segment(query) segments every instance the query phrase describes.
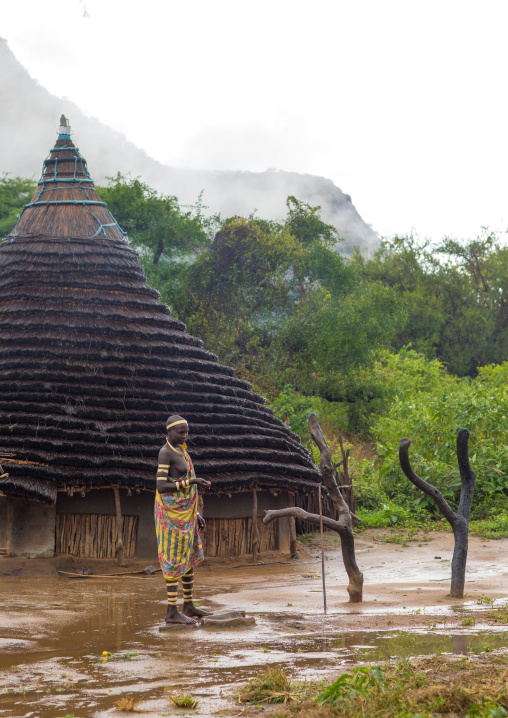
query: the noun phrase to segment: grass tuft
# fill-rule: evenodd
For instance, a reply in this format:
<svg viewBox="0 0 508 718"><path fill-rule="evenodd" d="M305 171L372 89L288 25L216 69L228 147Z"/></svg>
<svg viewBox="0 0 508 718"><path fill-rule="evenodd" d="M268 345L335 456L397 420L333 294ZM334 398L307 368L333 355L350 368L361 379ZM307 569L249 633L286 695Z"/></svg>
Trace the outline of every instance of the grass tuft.
<svg viewBox="0 0 508 718"><path fill-rule="evenodd" d="M498 607L491 611L487 614L490 621L495 623L508 624L508 602L503 605Z"/></svg>
<svg viewBox="0 0 508 718"><path fill-rule="evenodd" d="M131 696L122 696L119 700L115 702L115 706L121 711L126 712L137 712L137 707L142 700L136 700Z"/></svg>
<svg viewBox="0 0 508 718"><path fill-rule="evenodd" d="M480 597L476 600L476 604L481 605L488 605L492 606L494 603L494 599L488 596L485 595Z"/></svg>
<svg viewBox="0 0 508 718"><path fill-rule="evenodd" d="M183 708L188 708L193 709L198 706L198 700L194 699L190 694L169 694L168 698L176 707Z"/></svg>
<svg viewBox="0 0 508 718"><path fill-rule="evenodd" d="M328 686L324 690L316 699L319 704L326 702L333 705L347 698L361 696L367 697L371 694L376 691L384 690L386 684L379 665L374 668L364 667L359 667L353 670L351 674L346 673L341 675L335 682Z"/></svg>
<svg viewBox="0 0 508 718"><path fill-rule="evenodd" d="M279 667L269 668L255 678L250 680L240 691L238 695L239 702L245 704L274 703L286 703L299 700L302 696L304 689L300 686L293 686L288 676L283 669Z"/></svg>
<svg viewBox="0 0 508 718"><path fill-rule="evenodd" d="M468 617L464 618L461 623L462 626L474 626L476 623L476 619L473 615Z"/></svg>

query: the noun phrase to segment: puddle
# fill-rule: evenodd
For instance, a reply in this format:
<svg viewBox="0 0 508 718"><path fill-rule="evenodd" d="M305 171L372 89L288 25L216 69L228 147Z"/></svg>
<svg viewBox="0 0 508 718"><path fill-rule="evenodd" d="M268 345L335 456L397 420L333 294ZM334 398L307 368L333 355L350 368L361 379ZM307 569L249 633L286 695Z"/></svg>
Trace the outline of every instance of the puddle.
<svg viewBox="0 0 508 718"><path fill-rule="evenodd" d="M508 631L494 631L490 630L479 633L457 633L405 631L381 632L376 631L362 632L350 632L333 637L329 636L320 638L301 638L297 645L303 651L327 653L331 652L347 662L364 661L384 661L393 658L437 654L471 654L508 647Z"/></svg>
<svg viewBox="0 0 508 718"><path fill-rule="evenodd" d="M0 716L40 718L90 718L118 714L114 703L127 694L140 702L138 715L177 715L179 710L168 701L169 692L189 692L200 702L196 710L200 715L211 715L234 706L232 695L239 684L256 675L267 665L281 665L296 678L321 679L358 663L437 653L472 653L508 646L508 630L489 627L464 628L453 634L446 626L446 617L420 618L423 624L429 621L427 629L389 630L339 630L345 615L337 613L324 618L315 611L304 615L301 620L273 620L263 613L257 614L257 625L253 628L236 631L198 629L190 632L160 633L158 629L165 611L164 586L158 579L118 580L105 583L98 580L74 580L45 578L3 578L0 607ZM199 593L205 607L217 608L216 597L227 595L230 602L241 604L242 591L253 585L252 575L221 574L219 595L217 574L200 575ZM485 606L471 603L467 610L485 610ZM104 661L103 650L112 654Z"/></svg>

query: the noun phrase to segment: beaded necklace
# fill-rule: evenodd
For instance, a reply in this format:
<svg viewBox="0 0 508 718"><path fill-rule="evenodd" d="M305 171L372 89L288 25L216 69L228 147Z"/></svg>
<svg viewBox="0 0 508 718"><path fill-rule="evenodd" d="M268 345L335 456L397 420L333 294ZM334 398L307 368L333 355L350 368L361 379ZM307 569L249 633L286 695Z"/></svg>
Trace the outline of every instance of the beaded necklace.
<svg viewBox="0 0 508 718"><path fill-rule="evenodd" d="M168 439L166 439L166 441L171 450L180 455L186 457L187 454L186 449L186 445L182 445L182 447L184 450L185 451L180 451L171 445Z"/></svg>

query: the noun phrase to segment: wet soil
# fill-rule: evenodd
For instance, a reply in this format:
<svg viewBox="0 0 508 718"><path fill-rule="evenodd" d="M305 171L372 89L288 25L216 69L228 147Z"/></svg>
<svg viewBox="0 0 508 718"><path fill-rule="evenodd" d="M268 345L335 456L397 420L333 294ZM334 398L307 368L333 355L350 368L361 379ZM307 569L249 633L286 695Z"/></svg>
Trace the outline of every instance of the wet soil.
<svg viewBox="0 0 508 718"><path fill-rule="evenodd" d="M0 559L3 574L0 583L0 716L54 717L122 716L114 704L127 695L138 701L138 716L191 714L168 701L169 693L189 693L200 702L194 710L200 716L254 714L256 710L237 705L234 694L240 684L259 673L265 666L282 665L295 678L310 680L330 679L356 663L386 660L393 657L439 653L468 653L508 646L508 626L488 622L489 602L504 603L508 596L508 540L492 541L471 537L465 599L448 597L453 536L440 532L419 536L407 546L379 541L391 537L387 532L363 532L356 540L358 564L365 575L365 601L361 604L347 603L346 576L334 534L326 537L327 617L323 616L320 556L316 540L302 544L301 559L290 562L275 556L263 556L266 564L208 562L196 572L196 593L205 608L217 611L240 609L256 617L256 626L243 629L200 629L159 633L165 611L165 589L161 575L111 578L75 578L46 574L32 560L33 575L25 563L18 575L4 575L16 567L13 559ZM115 565L95 562L93 572L118 572ZM474 622L464 624L464 617L474 617Z"/></svg>

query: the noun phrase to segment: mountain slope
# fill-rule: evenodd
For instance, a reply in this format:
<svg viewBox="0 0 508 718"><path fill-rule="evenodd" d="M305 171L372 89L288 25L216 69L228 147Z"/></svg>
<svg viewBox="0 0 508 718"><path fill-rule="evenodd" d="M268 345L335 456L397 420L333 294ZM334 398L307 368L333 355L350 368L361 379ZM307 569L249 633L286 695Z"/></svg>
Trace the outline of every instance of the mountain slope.
<svg viewBox="0 0 508 718"><path fill-rule="evenodd" d="M17 60L4 40L0 38L0 171L22 176L38 178L40 158L47 152L47 139L57 128L59 118L62 113L70 118L77 142L87 157L89 166L99 185L118 172L139 176L147 183L163 193L176 195L183 204L194 203L200 191L204 189L204 202L212 212L220 212L227 216L234 214L248 215L256 208L260 217L279 218L285 215L285 200L290 194L313 205L321 205L324 219L335 226L345 241L340 251L347 251L354 245L371 250L379 243L379 237L361 217L352 203L350 196L342 192L331 180L314 175L280 171L254 172L232 171L203 171L179 169L165 165L150 157L123 136L94 118L87 117L73 102L52 95L34 80Z"/></svg>

